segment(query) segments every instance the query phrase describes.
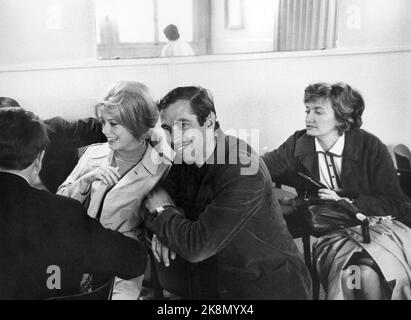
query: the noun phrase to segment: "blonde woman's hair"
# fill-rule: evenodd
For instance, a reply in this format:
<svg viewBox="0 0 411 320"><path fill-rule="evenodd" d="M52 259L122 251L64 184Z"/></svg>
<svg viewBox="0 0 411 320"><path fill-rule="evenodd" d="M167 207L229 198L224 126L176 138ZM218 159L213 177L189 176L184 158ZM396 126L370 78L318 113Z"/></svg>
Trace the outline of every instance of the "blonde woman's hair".
<svg viewBox="0 0 411 320"><path fill-rule="evenodd" d="M118 123L128 129L133 136L138 140L150 138L146 136L149 129L153 128L156 124L159 118L159 114L156 103L150 94L148 87L141 83L133 81L121 81L113 85L109 90L105 98L101 103L97 104L95 109L97 117L101 119L101 111L103 110L110 113Z"/></svg>

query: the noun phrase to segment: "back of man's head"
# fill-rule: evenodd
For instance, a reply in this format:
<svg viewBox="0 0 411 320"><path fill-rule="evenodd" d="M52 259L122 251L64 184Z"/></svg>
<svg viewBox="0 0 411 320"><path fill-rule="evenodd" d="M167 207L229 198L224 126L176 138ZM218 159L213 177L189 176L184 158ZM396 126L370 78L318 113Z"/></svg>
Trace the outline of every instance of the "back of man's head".
<svg viewBox="0 0 411 320"><path fill-rule="evenodd" d="M31 112L27 111L22 108L6 108L0 108L0 168L6 170L11 170L20 171L25 169L30 166L43 150L45 150L49 142L45 126L41 120Z"/></svg>
<svg viewBox="0 0 411 320"><path fill-rule="evenodd" d="M179 39L180 37L179 31L176 25L172 24L171 24L167 26L163 31L165 35L169 41L174 41Z"/></svg>

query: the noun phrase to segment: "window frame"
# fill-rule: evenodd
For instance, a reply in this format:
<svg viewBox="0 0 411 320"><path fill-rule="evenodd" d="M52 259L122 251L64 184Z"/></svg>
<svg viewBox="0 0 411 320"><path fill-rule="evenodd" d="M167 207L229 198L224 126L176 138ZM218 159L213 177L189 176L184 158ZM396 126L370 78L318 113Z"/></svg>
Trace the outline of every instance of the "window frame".
<svg viewBox="0 0 411 320"><path fill-rule="evenodd" d="M97 43L97 52L100 59L123 59L136 58L137 55L132 52L145 50L153 53L148 57L159 56L162 48L168 42L161 41L159 40L161 31L158 24L158 0L152 0L154 8L153 14L154 34L154 42L120 42L119 31L117 26L115 20L109 21L100 26L100 28L96 26L96 33L100 31L100 43ZM188 42L193 48L200 48L201 44L199 40L200 27L197 22L196 16L200 14L199 6L199 2L205 0L193 0L193 12L192 16L193 22L193 40ZM209 5L205 6L209 11ZM195 52L201 52L201 50L199 49ZM102 36L105 32L106 36Z"/></svg>

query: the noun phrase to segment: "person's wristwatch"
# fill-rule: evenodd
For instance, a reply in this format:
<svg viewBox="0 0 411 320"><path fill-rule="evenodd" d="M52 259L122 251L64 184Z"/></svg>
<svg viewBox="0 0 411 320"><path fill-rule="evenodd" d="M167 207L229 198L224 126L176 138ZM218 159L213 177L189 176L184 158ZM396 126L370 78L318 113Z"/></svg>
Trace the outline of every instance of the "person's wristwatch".
<svg viewBox="0 0 411 320"><path fill-rule="evenodd" d="M169 208L175 208L175 206L170 204L166 204L166 205L161 206L154 209L152 213L153 214L157 216L158 216L164 211Z"/></svg>

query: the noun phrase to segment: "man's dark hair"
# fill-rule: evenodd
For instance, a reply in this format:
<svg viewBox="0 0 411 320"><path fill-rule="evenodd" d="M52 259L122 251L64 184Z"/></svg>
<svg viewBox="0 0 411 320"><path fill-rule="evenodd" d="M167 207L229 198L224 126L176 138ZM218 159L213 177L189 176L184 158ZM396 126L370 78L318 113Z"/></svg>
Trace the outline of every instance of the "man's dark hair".
<svg viewBox="0 0 411 320"><path fill-rule="evenodd" d="M41 151L45 150L48 146L49 142L45 126L41 120L31 112L27 111L22 108L11 108L0 108L0 168L10 170L21 170L25 169L32 164Z"/></svg>
<svg viewBox="0 0 411 320"><path fill-rule="evenodd" d="M163 31L165 35L169 41L174 41L179 39L180 37L180 35L177 26L173 24L169 24Z"/></svg>
<svg viewBox="0 0 411 320"><path fill-rule="evenodd" d="M172 104L179 100L184 100L189 101L193 113L197 116L197 120L200 126L203 126L208 116L212 113L216 114L214 103L212 96L209 91L201 87L197 86L189 86L187 87L180 87L176 88L171 91L163 98L159 101L158 106L159 110L161 111L166 109ZM215 126L215 130L221 128L217 120Z"/></svg>
<svg viewBox="0 0 411 320"><path fill-rule="evenodd" d="M0 108L7 108L16 107L20 107L20 105L15 99L7 97L0 97Z"/></svg>

